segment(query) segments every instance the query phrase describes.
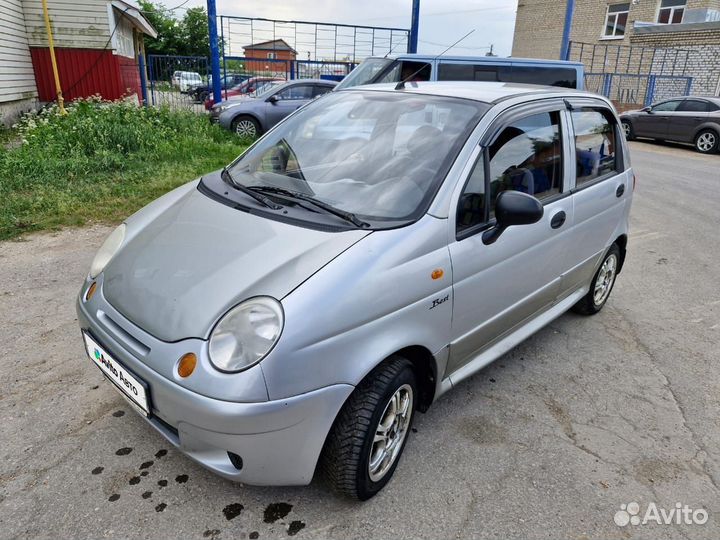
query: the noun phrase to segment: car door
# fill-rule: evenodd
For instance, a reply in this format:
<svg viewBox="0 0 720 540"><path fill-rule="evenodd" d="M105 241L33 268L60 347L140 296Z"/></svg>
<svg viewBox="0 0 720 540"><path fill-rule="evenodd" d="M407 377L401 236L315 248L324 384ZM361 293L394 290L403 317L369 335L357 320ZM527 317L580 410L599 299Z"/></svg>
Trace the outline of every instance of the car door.
<svg viewBox="0 0 720 540"><path fill-rule="evenodd" d="M504 115L482 143L483 147L468 173L466 182L457 197L453 238L449 245L453 271L453 300L452 337L447 375L462 368L486 349L526 321L553 304L558 294L561 277L567 266L568 252L565 243L574 218L571 198L565 195L570 174L565 156L568 150L566 136L568 121L563 102L554 101L541 105L524 106ZM494 203L498 193L505 190L518 190L533 195L544 204L544 214L539 222L529 225L510 227L492 244L484 245L481 233L494 225Z"/></svg>
<svg viewBox="0 0 720 540"><path fill-rule="evenodd" d="M615 240L615 234L623 218L625 207L632 191L630 174L625 170L622 141L624 137L612 112L604 102L588 100L569 101L573 107L570 113L574 130L573 158L576 164L575 184L571 195L574 211L574 220L571 237L566 248L573 253L572 267L563 276L561 287L565 294L572 293L590 282L604 253Z"/></svg>
<svg viewBox="0 0 720 540"><path fill-rule="evenodd" d="M659 103L652 106L649 110L640 112L637 116L633 124L636 136L660 139L666 139L668 135L669 122L682 101L680 98Z"/></svg>
<svg viewBox="0 0 720 540"><path fill-rule="evenodd" d="M668 140L683 142L693 142L697 128L708 120L710 108L710 104L705 100L694 98L687 98L681 102L672 120L669 124L668 136Z"/></svg>
<svg viewBox="0 0 720 540"><path fill-rule="evenodd" d="M267 129L273 126L290 114L308 102L313 98L314 89L312 84L297 84L282 88L273 94L274 100L269 98L266 101L266 107Z"/></svg>

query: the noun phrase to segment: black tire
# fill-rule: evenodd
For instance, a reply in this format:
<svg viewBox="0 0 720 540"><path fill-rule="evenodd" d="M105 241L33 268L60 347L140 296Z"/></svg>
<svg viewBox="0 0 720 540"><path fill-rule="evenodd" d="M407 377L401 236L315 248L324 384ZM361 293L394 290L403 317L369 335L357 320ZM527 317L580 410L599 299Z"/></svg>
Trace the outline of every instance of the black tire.
<svg viewBox="0 0 720 540"><path fill-rule="evenodd" d="M418 397L417 387L412 365L407 359L399 356L392 356L372 371L353 392L344 405L335 421L326 441L321 457L321 471L326 480L335 491L346 496L363 501L372 497L380 491L390 480L400 459L410 432ZM382 477L372 480L370 473L370 460L374 437L386 412L392 398L399 392L406 392L410 387L412 400L407 405L409 418L404 422L403 438L397 443L399 447Z"/></svg>
<svg viewBox="0 0 720 540"><path fill-rule="evenodd" d="M620 250L617 244L613 244L605 255L602 262L591 283L589 292L571 308L574 312L584 315L593 315L599 312L603 308L609 297L615 282L620 263ZM614 257L614 266L612 276L609 282L607 290L600 299L596 298L595 294L596 286L600 278L605 279L604 270L606 263Z"/></svg>
<svg viewBox="0 0 720 540"><path fill-rule="evenodd" d="M231 130L239 136L244 138L253 139L257 138L262 134L260 125L253 117L245 115L240 115L232 120L231 126ZM251 129L255 132L254 133L250 131Z"/></svg>
<svg viewBox="0 0 720 540"><path fill-rule="evenodd" d="M629 121L625 120L622 120L621 123L622 128L627 140L630 141L630 140L634 140L635 138L634 130L632 125Z"/></svg>
<svg viewBox="0 0 720 540"><path fill-rule="evenodd" d="M696 136L694 141L695 149L702 154L709 154L717 152L720 142L720 135L715 130L709 129L702 129Z"/></svg>

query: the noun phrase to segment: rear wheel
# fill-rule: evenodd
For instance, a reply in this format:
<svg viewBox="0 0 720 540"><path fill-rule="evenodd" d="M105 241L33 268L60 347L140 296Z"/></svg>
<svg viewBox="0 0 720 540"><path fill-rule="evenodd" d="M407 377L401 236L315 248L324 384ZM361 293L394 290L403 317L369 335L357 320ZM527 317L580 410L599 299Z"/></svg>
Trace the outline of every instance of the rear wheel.
<svg viewBox="0 0 720 540"><path fill-rule="evenodd" d="M717 152L720 138L716 132L710 129L699 131L695 139L695 147L698 152L706 154Z"/></svg>
<svg viewBox="0 0 720 540"><path fill-rule="evenodd" d="M243 138L254 139L260 135L260 127L256 120L248 116L239 116L233 120L231 127L234 132L239 136Z"/></svg>
<svg viewBox="0 0 720 540"><path fill-rule="evenodd" d="M606 254L602 262L591 283L589 292L578 302L571 308L574 312L585 315L592 315L598 313L603 307L607 301L614 285L620 261L620 251L617 244L613 244Z"/></svg>
<svg viewBox="0 0 720 540"><path fill-rule="evenodd" d="M411 363L403 357L393 356L372 371L355 390L343 407L327 439L321 459L322 471L333 489L340 493L359 500L366 500L374 496L388 483L397 466L410 430L417 397L417 386Z"/></svg>
<svg viewBox="0 0 720 540"><path fill-rule="evenodd" d="M633 129L632 124L628 121L623 120L621 123L623 130L624 133L627 140L633 140L634 138L634 133Z"/></svg>

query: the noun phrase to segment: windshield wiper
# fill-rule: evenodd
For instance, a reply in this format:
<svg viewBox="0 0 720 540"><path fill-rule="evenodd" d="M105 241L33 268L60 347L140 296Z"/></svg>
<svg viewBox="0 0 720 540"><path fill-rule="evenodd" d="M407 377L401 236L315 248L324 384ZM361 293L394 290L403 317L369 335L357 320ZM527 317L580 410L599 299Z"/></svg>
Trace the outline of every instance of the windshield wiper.
<svg viewBox="0 0 720 540"><path fill-rule="evenodd" d="M251 197L265 206L278 211L284 207L275 203L267 197L235 181L229 171L224 167L221 173L223 180L231 184L236 189Z"/></svg>
<svg viewBox="0 0 720 540"><path fill-rule="evenodd" d="M305 201L314 205L324 210L328 213L338 216L359 228L365 228L370 226L370 224L360 219L354 214L335 207L305 194L274 186L254 186L247 188L257 192L263 192L274 193Z"/></svg>

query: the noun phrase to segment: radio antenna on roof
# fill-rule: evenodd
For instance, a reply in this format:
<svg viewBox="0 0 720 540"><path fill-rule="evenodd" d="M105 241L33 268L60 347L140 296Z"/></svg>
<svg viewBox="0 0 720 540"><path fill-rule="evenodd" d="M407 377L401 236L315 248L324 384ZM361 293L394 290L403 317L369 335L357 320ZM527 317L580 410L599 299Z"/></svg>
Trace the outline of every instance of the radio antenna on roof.
<svg viewBox="0 0 720 540"><path fill-rule="evenodd" d="M467 38L469 36L476 30L473 29L458 40L452 44L443 51L433 58L432 61L436 60L442 56L451 49ZM405 88L405 83L409 81L422 71L427 66L423 66L409 76L402 80L396 85L395 90L401 90Z"/></svg>

